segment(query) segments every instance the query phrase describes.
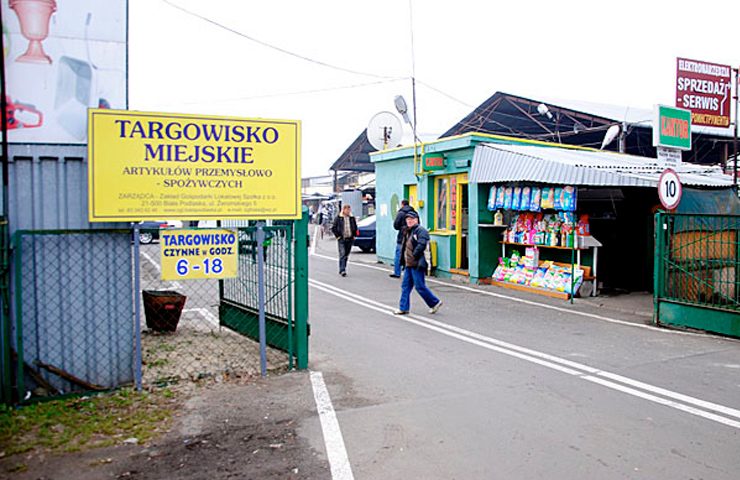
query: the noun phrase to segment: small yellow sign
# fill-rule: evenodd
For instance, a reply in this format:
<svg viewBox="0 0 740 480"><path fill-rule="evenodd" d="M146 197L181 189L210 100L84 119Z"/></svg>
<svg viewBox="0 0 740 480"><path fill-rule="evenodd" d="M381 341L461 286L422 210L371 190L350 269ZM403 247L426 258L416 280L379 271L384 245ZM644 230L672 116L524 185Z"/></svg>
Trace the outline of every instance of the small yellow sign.
<svg viewBox="0 0 740 480"><path fill-rule="evenodd" d="M233 278L238 276L238 236L235 231L220 229L177 229L160 231L161 259L162 280L207 279Z"/></svg>
<svg viewBox="0 0 740 480"><path fill-rule="evenodd" d="M89 142L88 147L89 221L96 222L131 221L166 219L194 220L221 219L297 219L301 216L300 122L293 120L271 120L96 109L90 109L88 114Z"/></svg>

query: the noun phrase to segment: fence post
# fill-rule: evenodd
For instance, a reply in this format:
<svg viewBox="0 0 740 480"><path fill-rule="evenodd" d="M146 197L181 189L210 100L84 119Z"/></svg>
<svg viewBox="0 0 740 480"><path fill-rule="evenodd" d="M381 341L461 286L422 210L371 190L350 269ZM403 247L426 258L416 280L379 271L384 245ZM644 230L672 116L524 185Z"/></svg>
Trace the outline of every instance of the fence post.
<svg viewBox="0 0 740 480"><path fill-rule="evenodd" d="M143 378L142 366L143 362L142 352L141 325L141 303L142 294L141 290L140 241L140 226L138 222L133 223L134 251L133 259L134 261L134 290L135 294L134 303L134 346L135 350L134 355L134 369L135 387L137 391L141 391Z"/></svg>
<svg viewBox="0 0 740 480"><path fill-rule="evenodd" d="M295 333L297 369L308 369L308 333L309 326L308 321L309 315L308 292L308 247L309 243L308 226L308 207L302 206L302 219L295 221L295 248L294 252L295 258L295 317L296 329Z"/></svg>
<svg viewBox="0 0 740 480"><path fill-rule="evenodd" d="M264 262L265 236L263 223L259 222L257 226L256 235L256 242L258 273L258 319L261 377L267 376L266 353L266 329L265 306L265 281L264 274L265 264Z"/></svg>
<svg viewBox="0 0 740 480"><path fill-rule="evenodd" d="M0 300L2 303L0 306L0 323L2 343L0 347L2 350L2 403L9 404L12 402L12 367L11 354L12 344L11 337L12 331L11 327L10 302L10 285L12 273L10 267L11 262L10 257L10 251L8 226L7 217L3 217L0 226L1 231L0 236L2 243L2 278L0 278Z"/></svg>
<svg viewBox="0 0 740 480"><path fill-rule="evenodd" d="M17 365L16 392L18 402L22 402L25 395L25 380L23 367L25 362L23 344L23 325L22 327L23 311L22 303L23 297L23 278L22 274L23 270L20 264L23 258L22 252L23 232L17 230L14 235L15 254L14 269L13 273L14 281L14 293L16 329L16 345Z"/></svg>
<svg viewBox="0 0 740 480"><path fill-rule="evenodd" d="M654 271L653 275L654 279L654 291L653 295L654 307L653 321L656 326L659 322L659 317L660 299L663 289L663 273L665 265L663 259L663 245L665 236L663 227L664 225L663 213L659 211L655 213L654 234Z"/></svg>

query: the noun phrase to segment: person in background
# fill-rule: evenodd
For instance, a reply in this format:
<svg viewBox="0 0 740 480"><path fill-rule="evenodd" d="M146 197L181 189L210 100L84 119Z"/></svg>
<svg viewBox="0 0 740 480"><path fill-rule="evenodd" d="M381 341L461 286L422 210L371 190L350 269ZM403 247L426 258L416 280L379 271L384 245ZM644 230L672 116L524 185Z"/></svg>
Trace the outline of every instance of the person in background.
<svg viewBox="0 0 740 480"><path fill-rule="evenodd" d="M394 268L393 273L388 276L393 278L400 278L401 274L401 247L404 233L407 227L405 221L406 215L410 212L415 212L414 208L409 203L408 199L403 199L401 202L401 207L398 211L394 220L394 227L397 231L396 247L394 259Z"/></svg>
<svg viewBox="0 0 740 480"><path fill-rule="evenodd" d="M406 214L406 228L402 242L401 262L404 267L401 296L398 309L393 312L397 315L407 315L410 310L410 296L412 289L416 289L429 308L429 313L433 314L437 312L442 305L442 301L437 298L425 284L425 277L428 266L425 256L425 251L430 240L429 232L419 224L419 215L414 211Z"/></svg>
<svg viewBox="0 0 740 480"><path fill-rule="evenodd" d="M352 215L350 205L344 204L339 214L334 220L332 224L331 230L338 242L339 264L339 274L344 277L346 274L346 269L347 263L354 240L357 234L357 225L355 217Z"/></svg>

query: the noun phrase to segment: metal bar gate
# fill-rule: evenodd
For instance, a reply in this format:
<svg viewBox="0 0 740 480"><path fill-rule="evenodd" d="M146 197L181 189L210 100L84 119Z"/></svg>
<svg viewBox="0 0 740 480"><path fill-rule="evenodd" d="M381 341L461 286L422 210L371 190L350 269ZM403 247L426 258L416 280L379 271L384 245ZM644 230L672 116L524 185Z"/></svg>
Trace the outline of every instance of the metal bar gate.
<svg viewBox="0 0 740 480"><path fill-rule="evenodd" d="M656 323L698 329L733 336L740 337L740 282L738 278L740 271L740 215L678 214L658 212L656 216L656 227L654 287L654 307Z"/></svg>

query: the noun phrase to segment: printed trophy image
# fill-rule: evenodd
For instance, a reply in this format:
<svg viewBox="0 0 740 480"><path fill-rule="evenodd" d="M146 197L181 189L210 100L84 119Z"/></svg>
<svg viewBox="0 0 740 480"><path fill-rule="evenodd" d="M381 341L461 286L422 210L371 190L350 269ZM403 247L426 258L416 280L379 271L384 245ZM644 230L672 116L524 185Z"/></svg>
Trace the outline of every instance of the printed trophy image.
<svg viewBox="0 0 740 480"><path fill-rule="evenodd" d="M20 22L22 35L29 40L29 45L25 53L16 58L16 62L40 63L51 64L52 60L44 51L41 42L48 36L49 30L49 23L51 16L56 10L57 6L55 0L9 0L9 7L15 11Z"/></svg>

